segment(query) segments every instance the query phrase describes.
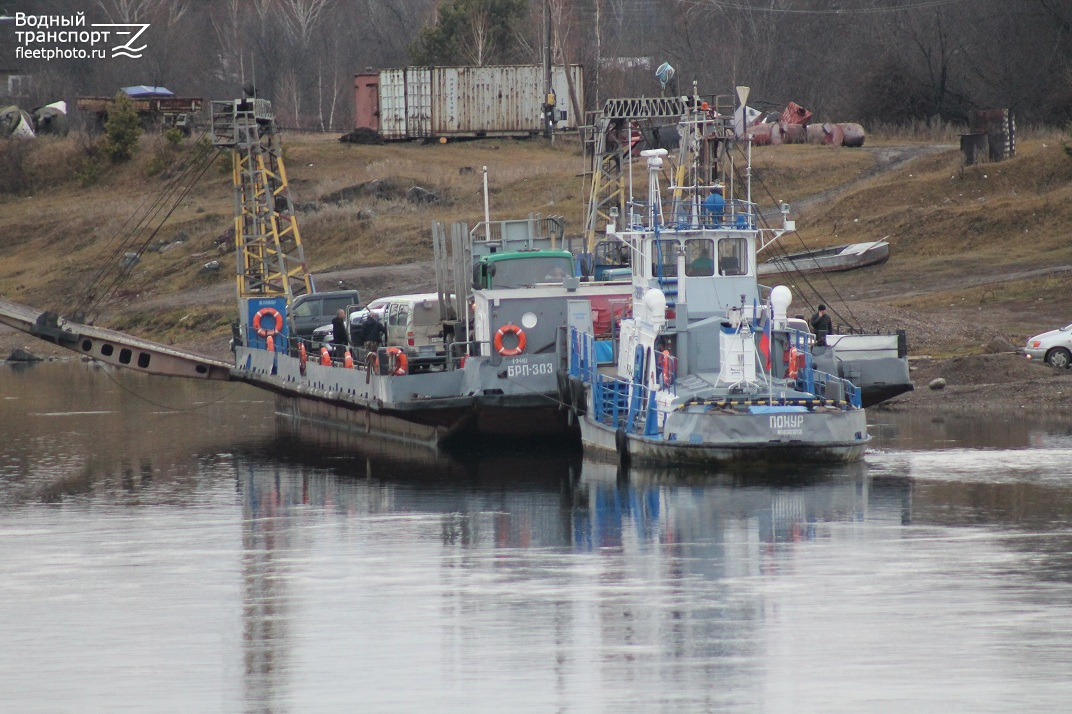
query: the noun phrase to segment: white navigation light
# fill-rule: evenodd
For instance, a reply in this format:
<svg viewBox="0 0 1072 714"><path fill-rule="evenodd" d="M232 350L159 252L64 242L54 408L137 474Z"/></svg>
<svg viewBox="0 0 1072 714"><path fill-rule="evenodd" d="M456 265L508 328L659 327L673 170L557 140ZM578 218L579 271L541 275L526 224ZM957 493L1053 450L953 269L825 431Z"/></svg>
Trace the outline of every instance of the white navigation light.
<svg viewBox="0 0 1072 714"><path fill-rule="evenodd" d="M773 318L776 323L783 326L787 317L788 309L792 301L792 294L790 289L783 285L778 285L771 290L770 300L773 311Z"/></svg>

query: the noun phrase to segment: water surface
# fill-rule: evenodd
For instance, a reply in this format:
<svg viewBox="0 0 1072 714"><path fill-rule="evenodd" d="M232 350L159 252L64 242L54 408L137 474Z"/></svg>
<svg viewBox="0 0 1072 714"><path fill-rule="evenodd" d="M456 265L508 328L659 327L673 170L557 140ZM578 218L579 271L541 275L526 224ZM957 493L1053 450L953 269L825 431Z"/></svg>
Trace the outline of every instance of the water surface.
<svg viewBox="0 0 1072 714"><path fill-rule="evenodd" d="M75 362L0 369L0 695L4 711L65 712L622 711L1064 711L1072 694L1072 485L1069 480L1072 430L1064 423L868 413L875 442L864 464L838 469L728 475L645 471L626 474L567 453L436 455L358 439L321 427L276 422L270 396L249 387L114 374Z"/></svg>

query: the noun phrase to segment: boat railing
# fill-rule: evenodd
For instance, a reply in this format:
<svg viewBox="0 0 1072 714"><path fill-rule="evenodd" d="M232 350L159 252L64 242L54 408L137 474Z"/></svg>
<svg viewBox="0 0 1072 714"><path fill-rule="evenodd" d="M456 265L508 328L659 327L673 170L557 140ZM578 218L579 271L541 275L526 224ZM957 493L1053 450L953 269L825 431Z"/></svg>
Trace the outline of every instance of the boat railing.
<svg viewBox="0 0 1072 714"><path fill-rule="evenodd" d="M862 406L862 391L846 379L815 369L811 350L812 340L811 333L803 330L789 329L789 345L795 350L799 360L795 386L802 391L839 403L845 402L857 408Z"/></svg>
<svg viewBox="0 0 1072 714"><path fill-rule="evenodd" d="M689 198L665 200L659 228L678 230L723 229L734 230L755 230L757 226L758 207L756 203L738 199L733 199L726 201L720 214L713 213L704 207L703 202ZM652 227L649 223L649 202L634 200L628 203L628 214L625 224L628 230L646 230Z"/></svg>
<svg viewBox="0 0 1072 714"><path fill-rule="evenodd" d="M593 418L615 429L622 429L629 433L642 433L651 437L658 433L658 422L656 408L655 390L638 381L605 375L600 372L594 336L571 327L569 340L570 344L569 372L571 377L581 377L592 389ZM671 375L676 374L676 364L671 356ZM677 389L671 384L668 388Z"/></svg>

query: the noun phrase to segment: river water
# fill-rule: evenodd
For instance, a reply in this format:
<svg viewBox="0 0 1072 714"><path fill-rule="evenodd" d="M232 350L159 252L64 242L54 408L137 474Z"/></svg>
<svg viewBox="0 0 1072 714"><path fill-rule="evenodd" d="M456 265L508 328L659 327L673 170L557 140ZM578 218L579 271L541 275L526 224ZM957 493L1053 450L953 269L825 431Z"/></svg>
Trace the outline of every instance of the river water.
<svg viewBox="0 0 1072 714"><path fill-rule="evenodd" d="M651 712L660 711L827 712L1069 711L1072 677L1072 421L869 413L874 446L863 463L849 468L730 476L642 472L625 477L572 453L431 455L276 421L270 396L251 387L107 373L87 364L66 361L0 371L0 712Z"/></svg>

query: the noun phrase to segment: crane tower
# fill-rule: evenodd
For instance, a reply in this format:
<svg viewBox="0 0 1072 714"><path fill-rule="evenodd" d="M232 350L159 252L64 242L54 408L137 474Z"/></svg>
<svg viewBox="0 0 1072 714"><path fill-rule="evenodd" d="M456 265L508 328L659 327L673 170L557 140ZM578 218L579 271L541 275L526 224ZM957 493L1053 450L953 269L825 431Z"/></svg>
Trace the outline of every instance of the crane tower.
<svg viewBox="0 0 1072 714"><path fill-rule="evenodd" d="M249 98L212 102L212 133L214 146L231 151L235 206L234 231L236 258L236 289L239 311L246 326L246 331L254 340L251 328L258 328L260 333L287 335L287 310L294 297L313 291L291 198L271 104L267 99Z"/></svg>

